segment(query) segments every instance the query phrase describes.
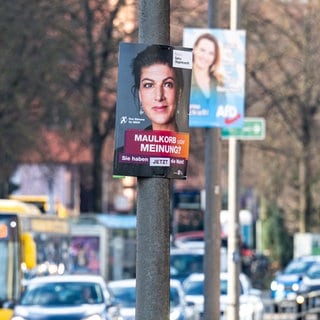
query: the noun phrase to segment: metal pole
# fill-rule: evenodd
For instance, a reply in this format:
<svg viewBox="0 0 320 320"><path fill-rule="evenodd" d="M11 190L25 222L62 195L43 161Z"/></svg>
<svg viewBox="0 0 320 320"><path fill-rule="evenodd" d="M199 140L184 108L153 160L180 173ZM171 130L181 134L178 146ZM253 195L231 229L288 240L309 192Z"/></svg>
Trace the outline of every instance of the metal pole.
<svg viewBox="0 0 320 320"><path fill-rule="evenodd" d="M138 178L137 183L138 192L137 197L137 260L136 265L137 273L136 277L137 283L136 319L143 320L158 319L169 320L170 309L169 302L170 274L169 270L170 244L170 180L162 178ZM139 42L161 44L168 44L170 41L170 29L169 25L170 21L170 0L156 0L152 1L144 0L140 0L139 5Z"/></svg>
<svg viewBox="0 0 320 320"><path fill-rule="evenodd" d="M206 130L206 150L205 154L206 176L206 200L205 223L205 256L204 260L205 284L204 297L205 295L204 308L205 320L220 319L220 268L221 246L221 237L220 214L221 208L220 185L220 130L211 128Z"/></svg>
<svg viewBox="0 0 320 320"><path fill-rule="evenodd" d="M238 141L234 138L229 139L229 168L228 191L228 211L229 215L228 246L228 272L229 276L228 287L228 295L227 318L229 320L237 320L239 317L239 304L240 284L239 280L240 268L240 259L239 236L239 218L238 179L239 172L238 168L239 156L239 150ZM230 5L230 30L237 30L238 20L238 0L231 0Z"/></svg>
<svg viewBox="0 0 320 320"><path fill-rule="evenodd" d="M205 161L206 183L206 198L205 221L205 250L204 267L205 279L204 294L205 298L204 303L204 312L205 320L220 319L220 279L221 235L220 215L221 207L220 173L221 169L221 153L220 128L207 128L205 131ZM208 28L216 27L219 23L219 0L208 0Z"/></svg>
<svg viewBox="0 0 320 320"><path fill-rule="evenodd" d="M229 320L237 320L239 316L239 274L240 270L239 265L240 260L239 243L239 239L238 235L239 231L239 211L237 203L238 203L238 172L237 168L238 156L238 144L236 138L231 138L229 141L229 165L228 188L228 212L229 216L228 225L228 276L228 295L227 318Z"/></svg>

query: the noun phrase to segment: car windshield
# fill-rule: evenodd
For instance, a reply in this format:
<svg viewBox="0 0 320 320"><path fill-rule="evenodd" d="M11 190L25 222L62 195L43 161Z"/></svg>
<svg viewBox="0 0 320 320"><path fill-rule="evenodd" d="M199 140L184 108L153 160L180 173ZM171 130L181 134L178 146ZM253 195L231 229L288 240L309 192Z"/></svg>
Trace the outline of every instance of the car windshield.
<svg viewBox="0 0 320 320"><path fill-rule="evenodd" d="M192 273L196 273L203 272L203 255L199 254L178 254L176 255L171 255L170 260L170 268L171 276L176 277L176 276L180 277L185 277L191 274Z"/></svg>
<svg viewBox="0 0 320 320"><path fill-rule="evenodd" d="M187 295L204 295L204 281L199 281L201 280L197 281L187 281L184 286L184 290L186 294ZM227 295L227 290L228 284L227 280L221 280L220 284L221 294L222 295ZM242 287L240 284L240 289L242 295L243 291Z"/></svg>
<svg viewBox="0 0 320 320"><path fill-rule="evenodd" d="M112 290L114 296L121 305L126 308L135 308L136 300L136 291L135 287L123 287L111 286L111 290Z"/></svg>
<svg viewBox="0 0 320 320"><path fill-rule="evenodd" d="M111 286L111 289L114 296L121 305L126 308L135 308L136 304L136 288L134 287L123 287ZM173 287L170 287L170 307L172 308L180 304L180 299L179 294L177 289Z"/></svg>
<svg viewBox="0 0 320 320"><path fill-rule="evenodd" d="M103 295L101 287L97 284L87 283L81 283L68 282L64 283L50 283L31 285L25 291L21 300L21 305L30 306L30 305L49 306L74 305L89 304L93 304L104 303Z"/></svg>
<svg viewBox="0 0 320 320"><path fill-rule="evenodd" d="M293 261L285 268L284 273L289 275L292 274L298 274L305 273L308 269L314 262L310 261Z"/></svg>

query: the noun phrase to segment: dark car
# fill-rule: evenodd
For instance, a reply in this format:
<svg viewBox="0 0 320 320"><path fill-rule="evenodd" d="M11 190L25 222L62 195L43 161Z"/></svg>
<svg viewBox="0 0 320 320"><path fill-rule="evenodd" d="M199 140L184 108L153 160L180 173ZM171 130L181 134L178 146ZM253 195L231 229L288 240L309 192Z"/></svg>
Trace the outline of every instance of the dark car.
<svg viewBox="0 0 320 320"><path fill-rule="evenodd" d="M102 277L93 275L63 275L61 276L50 276L35 278L29 282L19 302L14 309L14 314L12 320L57 320L61 319L66 320L120 320L119 309L111 293L107 287Z"/></svg>

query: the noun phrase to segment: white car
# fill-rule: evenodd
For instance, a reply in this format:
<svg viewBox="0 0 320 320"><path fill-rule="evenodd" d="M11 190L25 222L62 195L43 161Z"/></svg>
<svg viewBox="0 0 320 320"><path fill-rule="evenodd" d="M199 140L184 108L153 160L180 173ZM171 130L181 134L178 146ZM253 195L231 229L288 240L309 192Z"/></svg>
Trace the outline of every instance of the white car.
<svg viewBox="0 0 320 320"><path fill-rule="evenodd" d="M123 320L135 320L136 296L136 279L125 279L123 280L119 280L109 281L108 286L112 292L114 297L116 298L120 305L120 312ZM193 303L189 307L185 299L185 298L181 283L177 280L170 279L170 320L199 320L199 315L194 307Z"/></svg>
<svg viewBox="0 0 320 320"><path fill-rule="evenodd" d="M263 320L264 306L260 294L261 294L260 290L254 289L252 287L249 279L245 274L240 274L239 278L240 282L240 291L241 289L239 300L240 305L239 309L239 320ZM191 275L183 282L183 286L187 301L194 302L200 313L200 317L204 317L204 273L196 273ZM226 319L226 311L228 296L227 297L228 277L228 273L224 272L220 274L220 284L221 282L220 291L221 292L220 299L220 309L221 319Z"/></svg>
<svg viewBox="0 0 320 320"><path fill-rule="evenodd" d="M122 320L118 306L111 292L107 287L103 277L96 275L63 275L55 276L45 276L31 279L24 291L20 300L15 306L12 320L26 320L30 319L45 320L63 320L67 319L80 320L98 319L101 320Z"/></svg>

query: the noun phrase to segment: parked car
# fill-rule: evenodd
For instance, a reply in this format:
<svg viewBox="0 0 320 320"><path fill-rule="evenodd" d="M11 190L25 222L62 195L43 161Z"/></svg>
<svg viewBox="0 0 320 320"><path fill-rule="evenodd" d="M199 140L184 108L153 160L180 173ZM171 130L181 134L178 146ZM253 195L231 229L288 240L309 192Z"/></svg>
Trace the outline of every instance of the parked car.
<svg viewBox="0 0 320 320"><path fill-rule="evenodd" d="M239 279L240 283L239 312L239 320L263 320L264 307L261 295L261 291L253 288L249 279L245 274L240 274ZM195 303L198 310L199 310L201 319L204 317L204 284L205 278L204 273L196 273L191 275L184 281L183 286L187 301ZM226 314L228 295L227 297L228 277L228 273L222 272L220 275L220 309L221 319L226 319Z"/></svg>
<svg viewBox="0 0 320 320"><path fill-rule="evenodd" d="M14 308L14 312L12 320L27 320L31 319L44 320L72 320L89 320L93 319L106 320L121 320L119 307L111 292L107 287L103 278L97 275L62 275L60 276L47 276L35 278L30 280L20 300Z"/></svg>
<svg viewBox="0 0 320 320"><path fill-rule="evenodd" d="M126 279L124 280L118 280L110 281L108 285L111 290L112 290L113 294L120 304L120 309L123 320L135 320L136 298L136 279ZM194 307L194 304L188 305L185 298L181 283L177 280L172 279L170 282L170 320L199 320L199 315Z"/></svg>
<svg viewBox="0 0 320 320"><path fill-rule="evenodd" d="M277 305L283 302L283 300L295 300L296 297L301 288L302 281L303 277L314 263L319 262L320 264L320 256L305 256L293 259L287 266L282 273L278 273L275 278L271 283L270 288L271 294L271 298L273 298L276 305Z"/></svg>

